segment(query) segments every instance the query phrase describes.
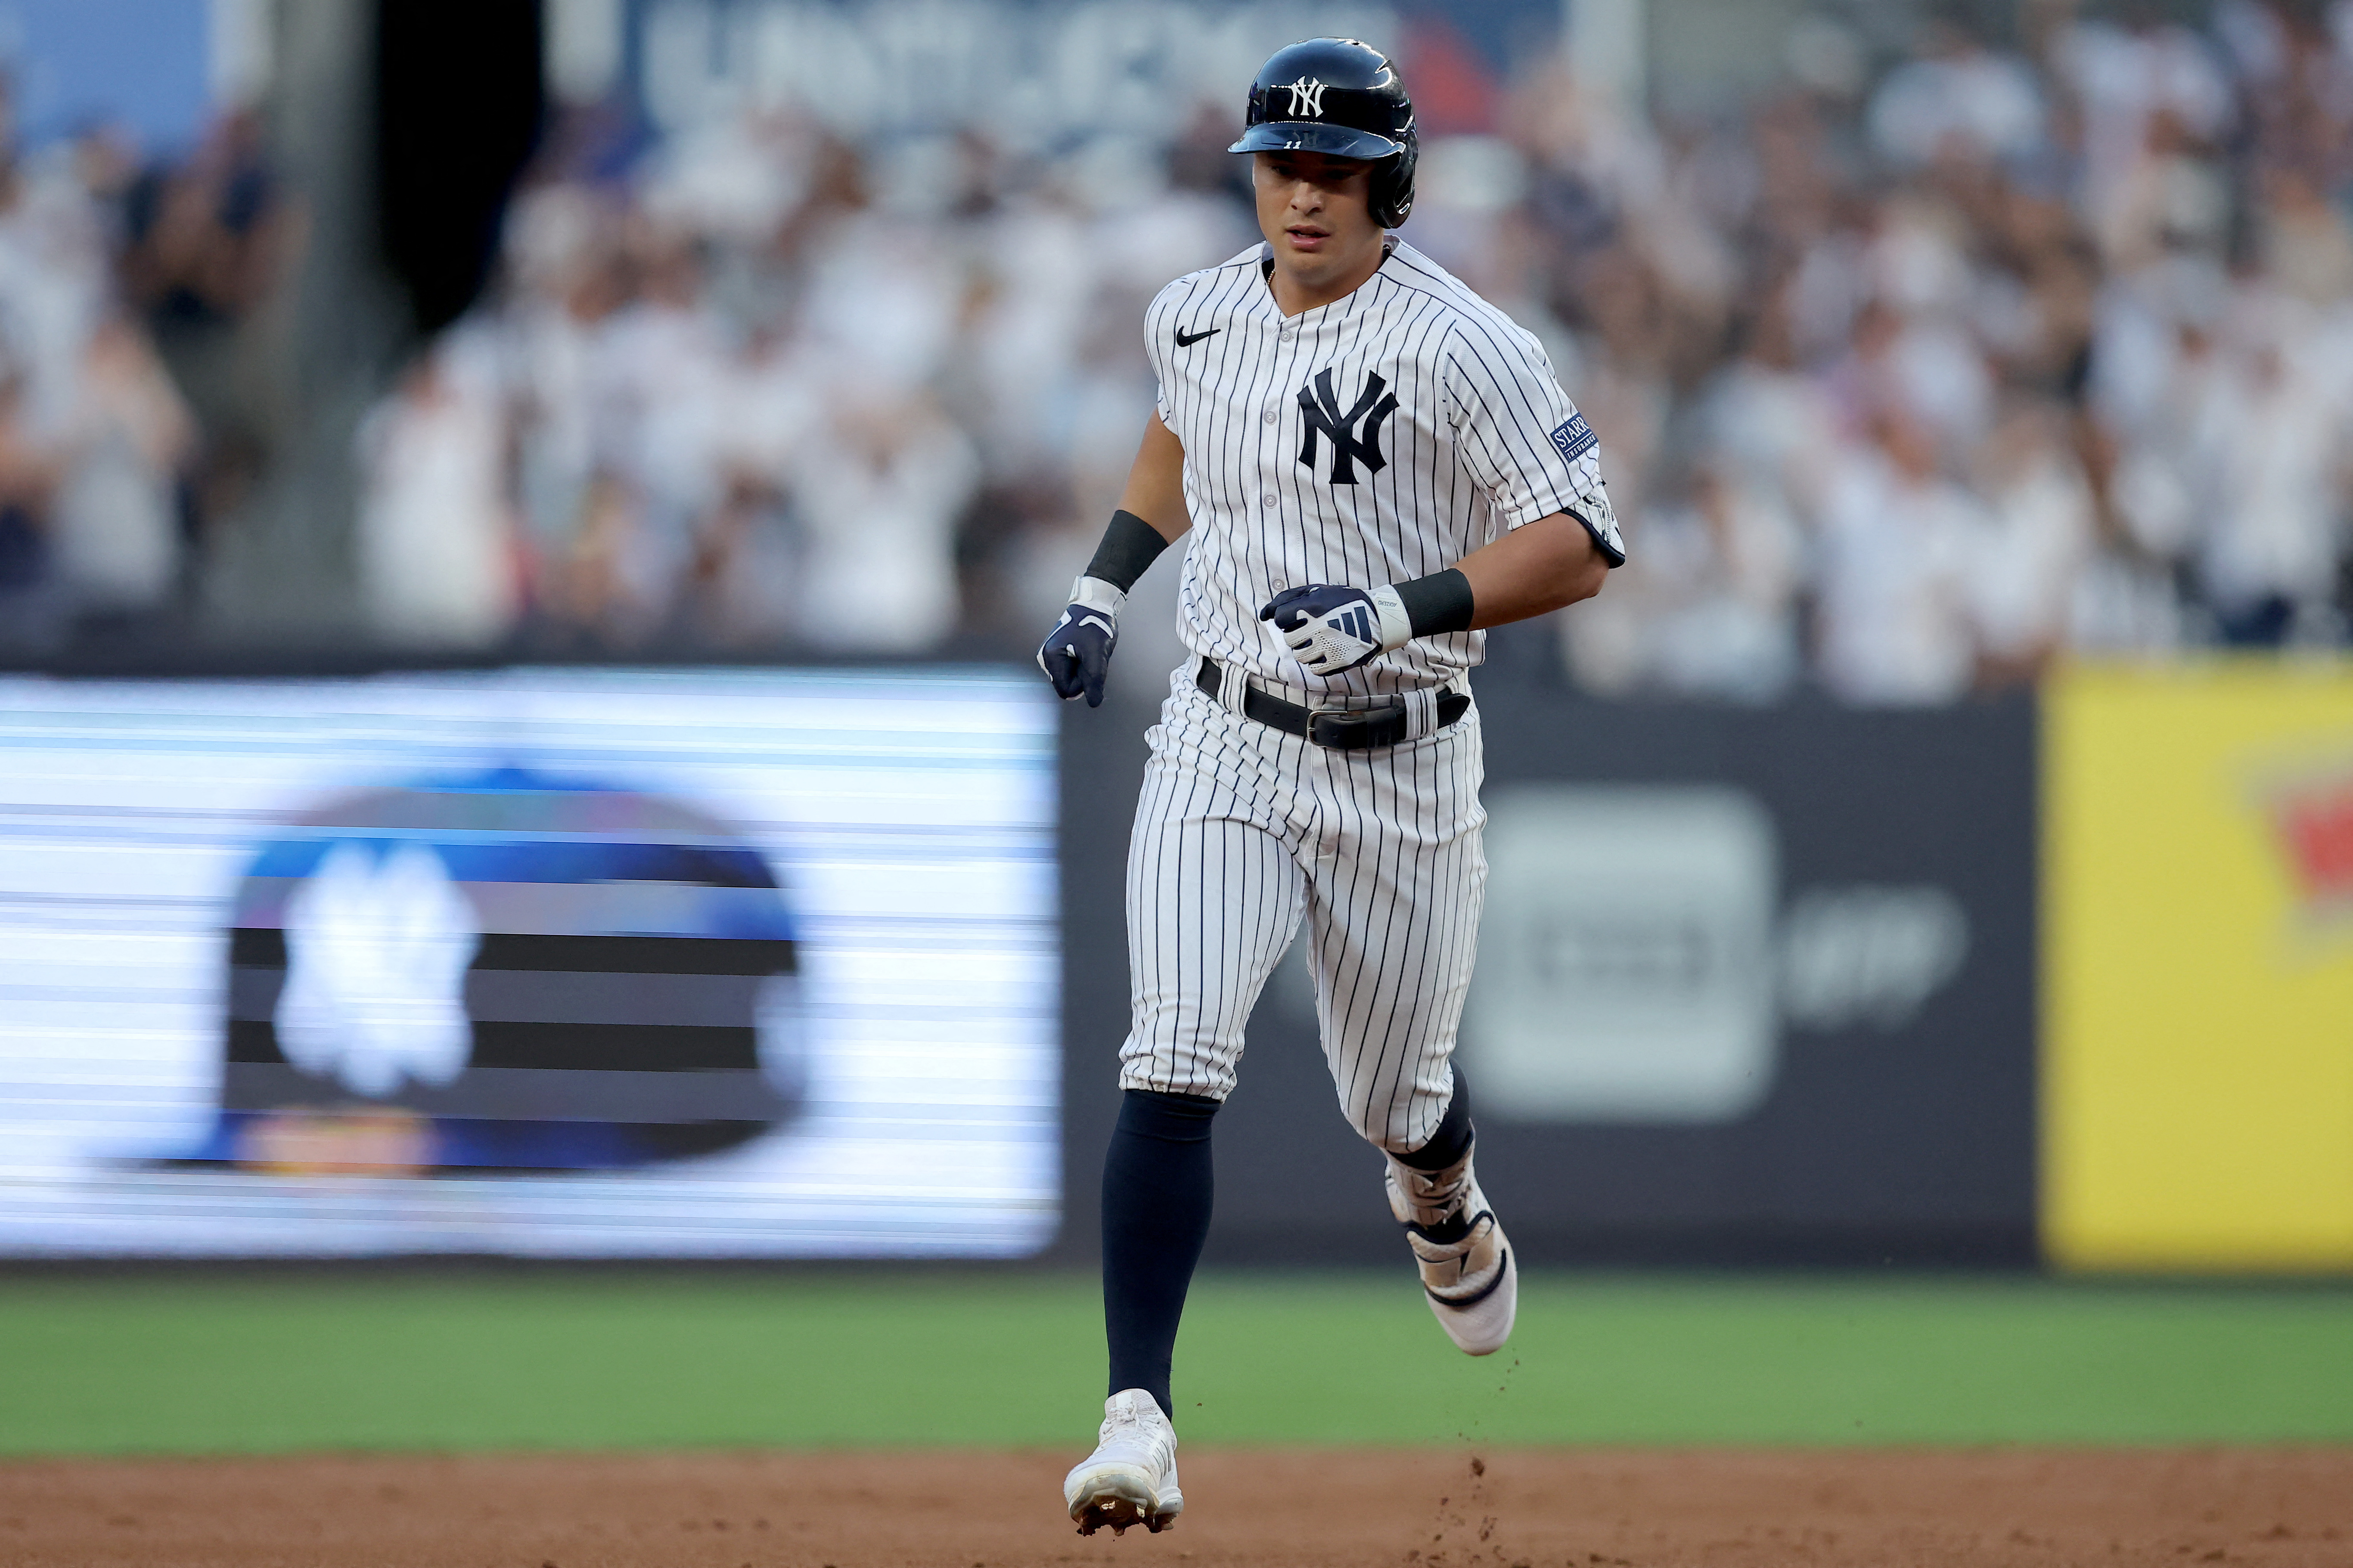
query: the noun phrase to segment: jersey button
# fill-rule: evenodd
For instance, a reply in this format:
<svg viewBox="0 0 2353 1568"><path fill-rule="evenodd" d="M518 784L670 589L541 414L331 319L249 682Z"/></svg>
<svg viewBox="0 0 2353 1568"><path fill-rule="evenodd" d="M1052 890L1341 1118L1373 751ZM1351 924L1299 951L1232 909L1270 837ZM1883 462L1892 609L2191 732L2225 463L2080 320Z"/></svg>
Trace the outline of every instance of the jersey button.
<svg viewBox="0 0 2353 1568"><path fill-rule="evenodd" d="M1276 423L1279 417L1278 410L1271 405L1265 411L1263 416L1264 422L1271 425Z"/></svg>
<svg viewBox="0 0 2353 1568"><path fill-rule="evenodd" d="M1295 334L1296 329L1294 325L1285 325L1281 329L1280 336L1285 339L1291 338Z"/></svg>
<svg viewBox="0 0 2353 1568"><path fill-rule="evenodd" d="M1265 492L1261 498L1262 505L1267 508L1274 508L1277 504L1277 496L1272 492Z"/></svg>

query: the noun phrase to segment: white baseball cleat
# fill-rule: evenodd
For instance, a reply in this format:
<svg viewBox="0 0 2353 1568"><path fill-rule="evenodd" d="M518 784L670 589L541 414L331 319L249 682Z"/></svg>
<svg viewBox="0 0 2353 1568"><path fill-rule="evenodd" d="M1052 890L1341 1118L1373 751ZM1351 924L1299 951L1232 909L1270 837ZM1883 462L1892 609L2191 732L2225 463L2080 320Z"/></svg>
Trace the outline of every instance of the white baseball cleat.
<svg viewBox="0 0 2353 1568"><path fill-rule="evenodd" d="M1176 1465L1176 1436L1166 1415L1151 1394L1141 1389L1127 1389L1107 1398L1096 1450L1065 1478L1065 1498L1069 1513L1082 1535L1091 1535L1106 1524L1119 1536L1131 1525L1141 1524L1155 1533L1171 1528L1184 1506Z"/></svg>
<svg viewBox="0 0 2353 1568"><path fill-rule="evenodd" d="M1436 1172L1419 1172L1389 1156L1386 1182L1392 1215L1405 1227L1432 1312L1456 1346L1471 1355L1491 1354L1506 1342L1513 1327L1516 1305L1516 1266L1502 1227L1481 1193L1468 1151L1459 1163Z"/></svg>

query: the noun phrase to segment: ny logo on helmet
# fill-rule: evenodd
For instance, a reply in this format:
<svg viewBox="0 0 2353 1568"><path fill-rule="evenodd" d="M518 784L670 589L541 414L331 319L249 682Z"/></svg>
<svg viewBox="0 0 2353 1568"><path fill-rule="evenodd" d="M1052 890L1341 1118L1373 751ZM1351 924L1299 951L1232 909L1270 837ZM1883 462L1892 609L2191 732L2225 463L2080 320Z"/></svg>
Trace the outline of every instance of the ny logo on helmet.
<svg viewBox="0 0 2353 1568"><path fill-rule="evenodd" d="M1316 460L1319 433L1331 441L1333 453L1329 481L1335 485L1357 483L1355 463L1362 462L1369 472L1377 473L1387 466L1379 444L1381 427L1399 405L1382 376L1369 373L1366 388L1351 408L1343 415L1333 384L1333 372L1327 368L1298 391L1297 400L1305 416L1305 427L1298 462L1313 469Z"/></svg>
<svg viewBox="0 0 2353 1568"><path fill-rule="evenodd" d="M1303 76L1284 89L1292 94L1290 111L1291 118L1321 118L1321 100L1326 85L1321 80L1312 81Z"/></svg>

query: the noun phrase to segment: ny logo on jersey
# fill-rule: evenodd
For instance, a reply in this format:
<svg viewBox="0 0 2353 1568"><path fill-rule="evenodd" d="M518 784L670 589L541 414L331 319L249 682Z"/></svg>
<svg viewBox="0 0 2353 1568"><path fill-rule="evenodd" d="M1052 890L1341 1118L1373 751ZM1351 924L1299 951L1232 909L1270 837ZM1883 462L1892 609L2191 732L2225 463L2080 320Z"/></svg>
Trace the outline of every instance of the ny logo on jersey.
<svg viewBox="0 0 2353 1568"><path fill-rule="evenodd" d="M1311 81L1303 76L1283 89L1292 94L1290 111L1291 118L1321 118L1321 100L1326 85L1320 80Z"/></svg>
<svg viewBox="0 0 2353 1568"><path fill-rule="evenodd" d="M1301 387L1296 397L1306 420L1298 462L1312 468L1315 466L1319 433L1329 439L1334 449L1329 481L1335 485L1357 483L1355 463L1362 462L1369 472L1377 473L1388 463L1379 447L1381 427L1399 405L1382 376L1369 373L1366 388L1352 407L1343 414L1333 384L1333 372L1328 368L1317 374L1313 384Z"/></svg>

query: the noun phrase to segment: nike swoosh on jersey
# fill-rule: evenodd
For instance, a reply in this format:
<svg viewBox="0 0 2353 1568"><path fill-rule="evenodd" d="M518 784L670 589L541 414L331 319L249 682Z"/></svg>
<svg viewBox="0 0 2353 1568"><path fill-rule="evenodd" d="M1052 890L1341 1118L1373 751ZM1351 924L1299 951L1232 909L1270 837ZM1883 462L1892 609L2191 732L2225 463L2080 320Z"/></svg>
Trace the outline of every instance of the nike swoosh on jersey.
<svg viewBox="0 0 2353 1568"><path fill-rule="evenodd" d="M1222 331L1219 328L1208 329L1189 334L1180 327L1176 330L1175 340L1177 347L1185 347Z"/></svg>

